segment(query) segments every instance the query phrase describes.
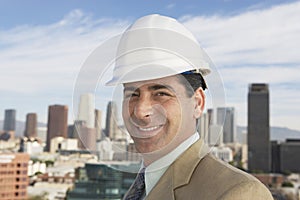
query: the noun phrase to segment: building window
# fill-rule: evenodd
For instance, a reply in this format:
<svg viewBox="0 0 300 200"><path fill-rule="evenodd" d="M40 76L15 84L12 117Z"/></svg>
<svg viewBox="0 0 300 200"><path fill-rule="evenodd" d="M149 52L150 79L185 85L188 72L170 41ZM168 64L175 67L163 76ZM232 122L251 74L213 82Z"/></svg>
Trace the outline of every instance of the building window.
<svg viewBox="0 0 300 200"><path fill-rule="evenodd" d="M113 195L119 194L119 189L117 188L109 188L105 190L105 193L108 194L115 194Z"/></svg>

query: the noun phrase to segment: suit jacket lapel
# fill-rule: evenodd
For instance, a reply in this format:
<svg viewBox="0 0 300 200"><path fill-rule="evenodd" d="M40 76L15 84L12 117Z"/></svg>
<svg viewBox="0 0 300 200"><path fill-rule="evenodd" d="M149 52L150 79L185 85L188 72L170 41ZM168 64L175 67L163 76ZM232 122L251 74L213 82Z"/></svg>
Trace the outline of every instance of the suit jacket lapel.
<svg viewBox="0 0 300 200"><path fill-rule="evenodd" d="M196 142L190 147L172 163L146 198L148 200L167 199L174 200L174 191L175 189L188 183L192 175L194 170L198 164L201 159L208 153L208 147L205 145L203 145L203 140L201 139Z"/></svg>

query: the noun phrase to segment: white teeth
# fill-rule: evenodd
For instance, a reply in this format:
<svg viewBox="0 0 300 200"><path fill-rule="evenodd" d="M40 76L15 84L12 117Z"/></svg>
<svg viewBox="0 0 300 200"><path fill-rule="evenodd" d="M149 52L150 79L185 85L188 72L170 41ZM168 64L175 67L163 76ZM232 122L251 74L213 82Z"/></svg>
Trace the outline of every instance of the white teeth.
<svg viewBox="0 0 300 200"><path fill-rule="evenodd" d="M161 126L152 126L154 127L144 128L140 127L138 128L142 131L152 131L160 127Z"/></svg>

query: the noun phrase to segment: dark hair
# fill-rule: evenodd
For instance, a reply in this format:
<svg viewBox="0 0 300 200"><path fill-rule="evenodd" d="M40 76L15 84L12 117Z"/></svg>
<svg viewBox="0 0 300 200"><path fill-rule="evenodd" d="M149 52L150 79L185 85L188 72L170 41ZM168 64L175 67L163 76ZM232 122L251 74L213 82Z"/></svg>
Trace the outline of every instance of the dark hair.
<svg viewBox="0 0 300 200"><path fill-rule="evenodd" d="M204 91L207 87L207 86L202 76L199 72L195 72L195 70L190 71L184 72L179 75L181 77L180 79L182 84L186 87L187 91L187 95L190 97L193 96L195 90L196 91L200 86Z"/></svg>

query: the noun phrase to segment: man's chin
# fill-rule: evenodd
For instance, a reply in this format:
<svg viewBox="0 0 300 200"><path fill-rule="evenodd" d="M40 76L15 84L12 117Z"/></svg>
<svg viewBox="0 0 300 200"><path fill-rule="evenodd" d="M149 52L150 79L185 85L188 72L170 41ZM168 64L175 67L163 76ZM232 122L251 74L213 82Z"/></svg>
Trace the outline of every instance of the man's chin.
<svg viewBox="0 0 300 200"><path fill-rule="evenodd" d="M155 156L155 157L159 156L159 157L163 156L171 151L171 150L175 148L169 143L167 144L166 144L158 146L154 146L153 144L149 144L149 146L145 145L146 144L141 144L137 146L136 144L136 150L144 156L148 156L147 157L151 156Z"/></svg>

